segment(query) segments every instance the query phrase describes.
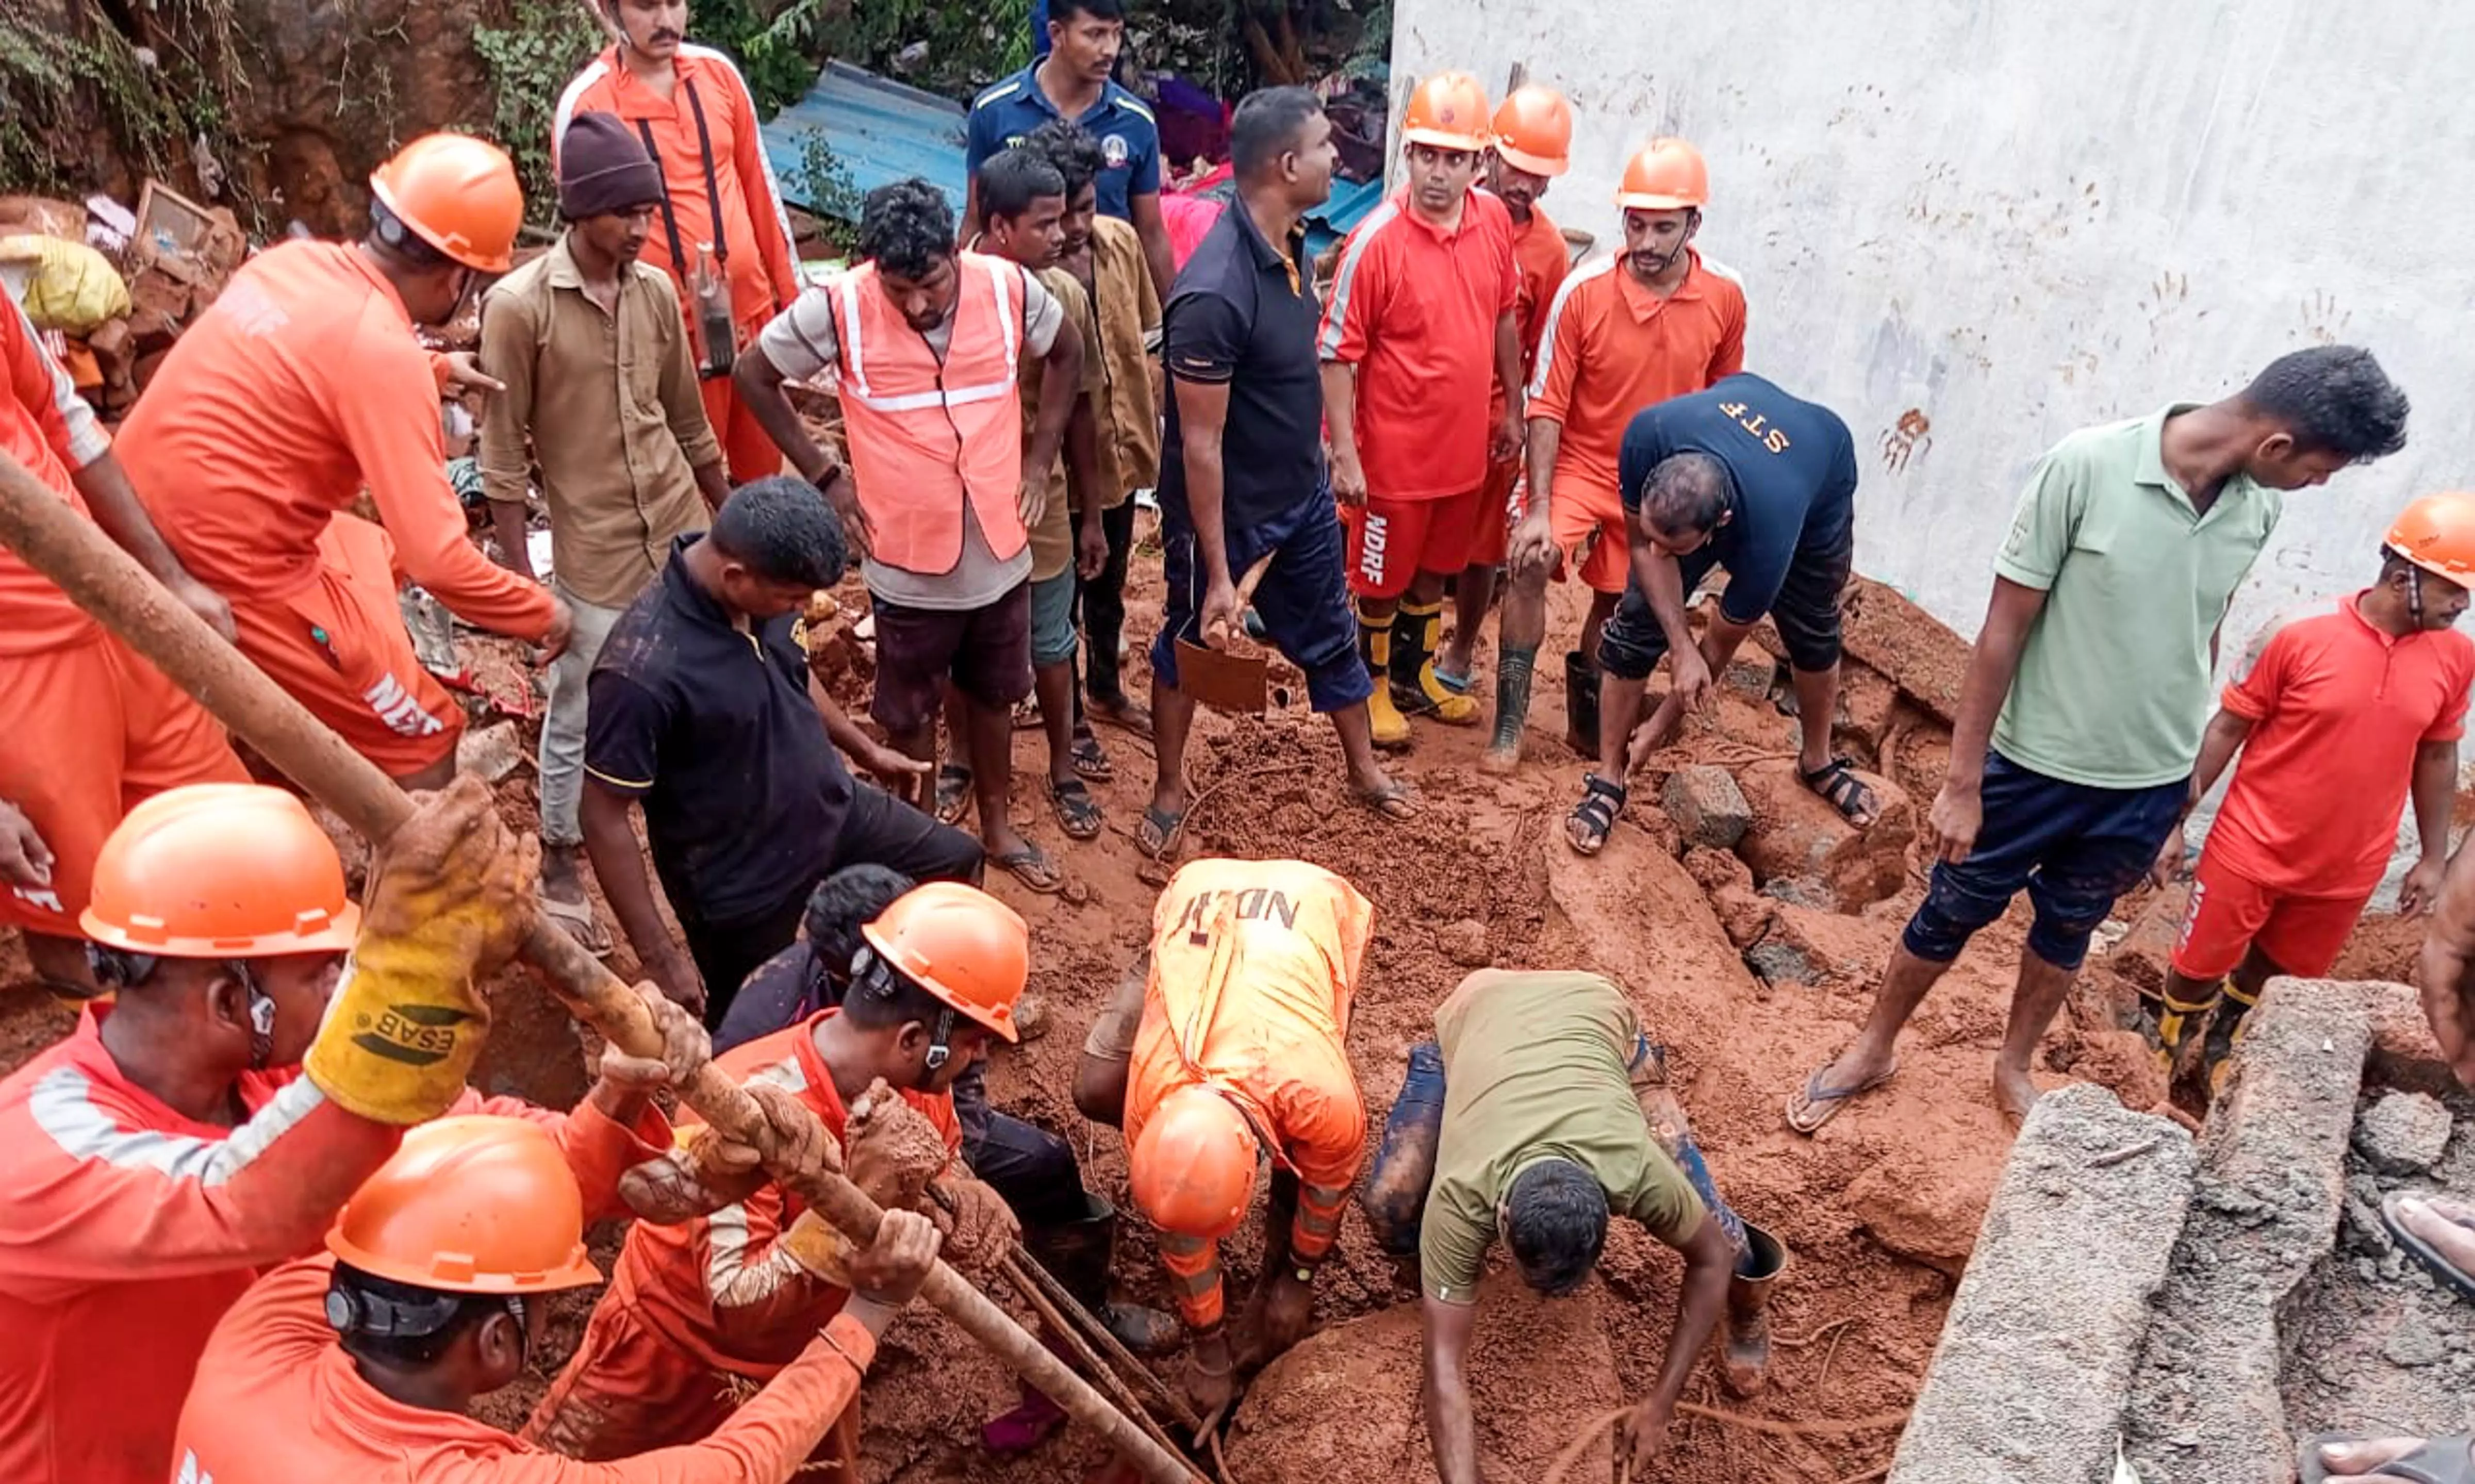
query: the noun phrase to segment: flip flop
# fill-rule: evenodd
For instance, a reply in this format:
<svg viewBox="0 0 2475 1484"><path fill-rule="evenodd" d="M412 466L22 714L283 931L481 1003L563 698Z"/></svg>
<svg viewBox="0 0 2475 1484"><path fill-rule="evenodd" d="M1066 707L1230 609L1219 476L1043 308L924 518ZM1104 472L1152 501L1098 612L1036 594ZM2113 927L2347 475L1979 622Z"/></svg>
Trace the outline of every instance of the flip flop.
<svg viewBox="0 0 2475 1484"><path fill-rule="evenodd" d="M1421 802L1415 790L1406 782L1392 780L1382 790L1364 790L1352 786L1350 791L1355 801L1386 820L1398 822L1414 817L1421 811Z"/></svg>
<svg viewBox="0 0 2475 1484"><path fill-rule="evenodd" d="M1137 847L1148 860L1164 864L1174 853L1182 836L1186 815L1184 811L1173 812L1147 805L1143 812L1136 836Z"/></svg>
<svg viewBox="0 0 2475 1484"><path fill-rule="evenodd" d="M539 898L543 912L586 951L597 958L607 957L614 949L613 937L588 903L567 902L544 893Z"/></svg>
<svg viewBox="0 0 2475 1484"><path fill-rule="evenodd" d="M1061 893L1065 884L1063 876L1053 863L1038 845L1026 840L1018 849L991 859L991 864L1010 873L1028 889L1043 896Z"/></svg>
<svg viewBox="0 0 2475 1484"><path fill-rule="evenodd" d="M2371 1477L2406 1481L2410 1484L2475 1484L2475 1434L2464 1433L2425 1440L2421 1446L2379 1467ZM2330 1432L2313 1436L2303 1445L2297 1461L2301 1484L2324 1484L2365 1475L2332 1475L2321 1455L2322 1447L2381 1441L2373 1436L2360 1433Z"/></svg>
<svg viewBox="0 0 2475 1484"><path fill-rule="evenodd" d="M2475 1277L2458 1268L2428 1242L2409 1230L2399 1218L2397 1207L2400 1201L2417 1192L2395 1192L2384 1199L2381 1209L2384 1224L2398 1245L2424 1266L2437 1279L2454 1291L2463 1300L2475 1302ZM2457 1225L2475 1229L2475 1222L2444 1217Z"/></svg>
<svg viewBox="0 0 2475 1484"><path fill-rule="evenodd" d="M1885 1084L1897 1075L1899 1063L1895 1058L1890 1066L1880 1073L1852 1085L1835 1089L1824 1089L1819 1081L1828 1069L1827 1063L1809 1074L1802 1088L1789 1099L1786 1108L1786 1121L1790 1128L1802 1134L1812 1135L1836 1116L1849 1100Z"/></svg>
<svg viewBox="0 0 2475 1484"><path fill-rule="evenodd" d="M1433 674L1439 686L1457 694L1469 694L1478 683L1478 670L1474 663L1468 671L1460 672L1448 671L1438 663L1434 666Z"/></svg>
<svg viewBox="0 0 2475 1484"><path fill-rule="evenodd" d="M1147 707L1124 695L1112 698L1087 697L1086 712L1090 718L1148 736L1152 726L1152 718Z"/></svg>
<svg viewBox="0 0 2475 1484"><path fill-rule="evenodd" d="M1096 838L1104 826L1102 812L1087 786L1079 777L1059 782L1052 781L1049 788L1054 815L1067 839L1081 841Z"/></svg>
<svg viewBox="0 0 2475 1484"><path fill-rule="evenodd" d="M1106 751L1095 736L1086 732L1073 738L1070 749L1070 763L1077 776L1093 781L1109 781L1115 778L1114 766Z"/></svg>
<svg viewBox="0 0 2475 1484"><path fill-rule="evenodd" d="M940 823L955 824L968 810L972 795L973 774L971 769L959 764L947 763L941 765L937 772L934 796L934 814Z"/></svg>

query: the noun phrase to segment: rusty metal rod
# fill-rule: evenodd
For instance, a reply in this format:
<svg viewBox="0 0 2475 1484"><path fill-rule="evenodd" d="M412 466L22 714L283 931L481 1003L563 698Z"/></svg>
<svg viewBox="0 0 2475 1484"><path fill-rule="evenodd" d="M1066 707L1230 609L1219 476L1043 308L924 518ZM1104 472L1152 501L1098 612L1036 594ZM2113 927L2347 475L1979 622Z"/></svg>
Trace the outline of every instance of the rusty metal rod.
<svg viewBox="0 0 2475 1484"><path fill-rule="evenodd" d="M382 845L415 807L399 787L167 593L138 563L16 461L0 453L0 543L4 543L306 791L376 844ZM1155 1484L1188 1484L1201 1477L1188 1464L1155 1441L950 1267L939 1262L920 1296L1129 1459ZM635 992L535 908L518 952L571 1012L623 1051L641 1057L659 1057L662 1041ZM770 1168L779 1168L776 1141L753 1099L710 1062L678 1094L723 1133L760 1151ZM845 1178L833 1174L796 1186L796 1193L855 1242L871 1242L883 1212Z"/></svg>

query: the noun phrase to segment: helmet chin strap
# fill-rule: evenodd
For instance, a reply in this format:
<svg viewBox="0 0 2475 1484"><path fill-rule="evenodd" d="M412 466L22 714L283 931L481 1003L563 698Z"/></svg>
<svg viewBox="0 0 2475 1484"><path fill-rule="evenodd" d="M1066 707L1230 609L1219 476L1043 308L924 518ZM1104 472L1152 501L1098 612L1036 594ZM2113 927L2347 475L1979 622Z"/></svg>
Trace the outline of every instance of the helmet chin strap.
<svg viewBox="0 0 2475 1484"><path fill-rule="evenodd" d="M1679 236L1675 247L1657 260L1657 267L1651 272L1653 277L1665 273L1683 253L1696 233L1702 214L1699 207L1690 208L1690 217L1684 231ZM1634 256L1651 255L1647 254L1635 254Z"/></svg>

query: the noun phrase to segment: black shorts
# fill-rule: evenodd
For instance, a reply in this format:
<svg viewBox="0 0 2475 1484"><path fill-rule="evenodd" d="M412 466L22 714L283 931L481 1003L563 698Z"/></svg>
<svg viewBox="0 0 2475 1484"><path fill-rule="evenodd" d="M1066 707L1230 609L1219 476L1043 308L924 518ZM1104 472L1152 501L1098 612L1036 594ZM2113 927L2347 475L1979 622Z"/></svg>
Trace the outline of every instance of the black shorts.
<svg viewBox="0 0 2475 1484"><path fill-rule="evenodd" d="M1827 670L1838 664L1842 653L1840 601L1852 569L1852 528L1835 540L1797 550L1769 614L1779 633L1793 669L1809 672ZM1667 652L1667 639L1637 581L1629 581L1619 604L1603 629L1598 659L1602 669L1623 680L1646 680ZM1683 591L1688 598L1717 563L1708 545L1679 560Z"/></svg>
<svg viewBox="0 0 2475 1484"><path fill-rule="evenodd" d="M960 610L924 609L872 598L878 663L870 715L893 736L912 734L934 720L943 703L943 684L949 678L966 698L989 708L1009 707L1033 693L1033 672L1030 649L1030 582L1024 581L983 608Z"/></svg>

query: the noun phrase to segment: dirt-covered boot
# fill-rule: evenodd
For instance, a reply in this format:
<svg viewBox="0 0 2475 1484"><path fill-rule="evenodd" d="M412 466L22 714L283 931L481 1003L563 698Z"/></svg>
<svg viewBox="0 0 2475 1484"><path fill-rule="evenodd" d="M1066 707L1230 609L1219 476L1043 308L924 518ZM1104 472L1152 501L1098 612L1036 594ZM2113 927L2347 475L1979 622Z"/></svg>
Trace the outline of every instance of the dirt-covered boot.
<svg viewBox="0 0 2475 1484"><path fill-rule="evenodd" d="M1372 741L1378 748L1406 749L1412 740L1409 722L1395 706L1389 682L1393 646L1393 624L1398 614L1370 618L1362 601L1358 610L1360 654L1374 686L1367 701Z"/></svg>
<svg viewBox="0 0 2475 1484"><path fill-rule="evenodd" d="M2140 1018L2139 1029L2161 1074L2173 1080L2192 1025L2208 1015L2219 1003L2221 996L2214 991L2197 1003L2184 1005L2163 995L2142 992L2139 999Z"/></svg>
<svg viewBox="0 0 2475 1484"><path fill-rule="evenodd" d="M1599 755L1600 708L1599 703L1599 672L1581 649L1567 651L1565 659L1566 700L1568 718L1567 743L1577 755L1595 762Z"/></svg>
<svg viewBox="0 0 2475 1484"><path fill-rule="evenodd" d="M1788 1264L1789 1253L1778 1238L1750 1222L1743 1223L1749 1248L1730 1279L1725 1316L1722 1382L1728 1395L1742 1399L1758 1393L1765 1384L1771 1343L1766 1310L1776 1284Z"/></svg>
<svg viewBox="0 0 2475 1484"><path fill-rule="evenodd" d="M2203 1041L2201 1056L2202 1070L2212 1099L2221 1093L2231 1068L2231 1055L2242 1039L2246 1019L2257 1001L2244 995L2239 986L2229 984L2223 992Z"/></svg>
<svg viewBox="0 0 2475 1484"><path fill-rule="evenodd" d="M1425 716L1451 725L1475 725L1482 718L1477 699L1445 688L1435 675L1433 660L1441 623L1441 603L1418 605L1405 599L1397 607L1393 620L1387 669L1393 707L1406 716Z"/></svg>
<svg viewBox="0 0 2475 1484"><path fill-rule="evenodd" d="M1514 772L1520 760L1521 743L1530 703L1536 649L1500 645L1497 668L1497 707L1490 745L1480 762L1483 770L1495 775Z"/></svg>

